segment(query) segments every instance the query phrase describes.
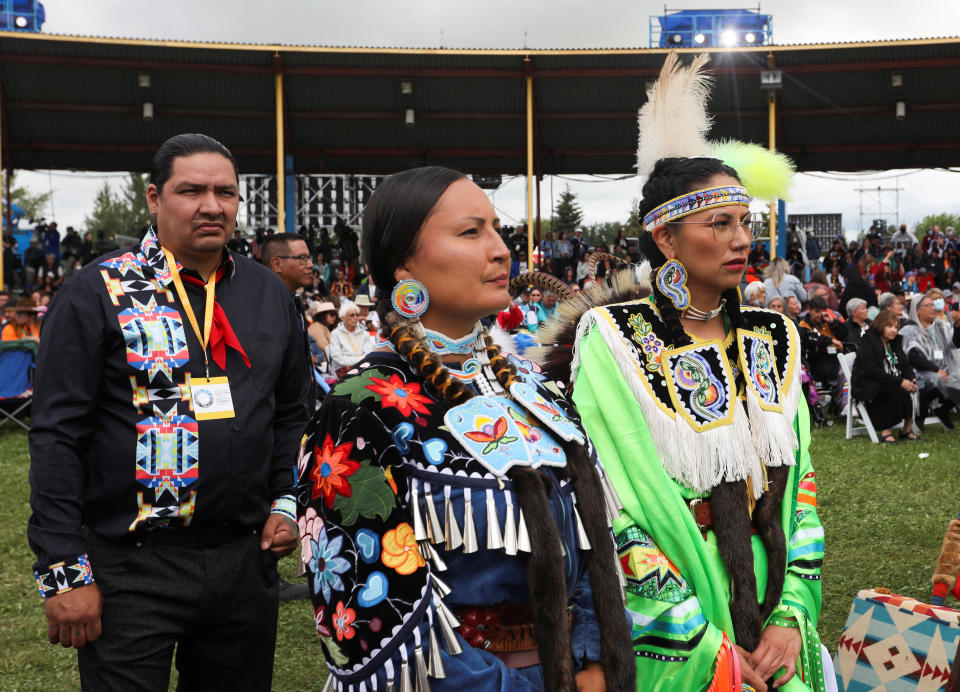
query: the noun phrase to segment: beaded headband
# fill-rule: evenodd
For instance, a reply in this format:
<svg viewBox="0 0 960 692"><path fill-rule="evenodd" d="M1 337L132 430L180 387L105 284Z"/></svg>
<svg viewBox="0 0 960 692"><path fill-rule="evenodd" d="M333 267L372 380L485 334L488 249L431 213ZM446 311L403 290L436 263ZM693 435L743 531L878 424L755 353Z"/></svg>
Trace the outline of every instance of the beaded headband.
<svg viewBox="0 0 960 692"><path fill-rule="evenodd" d="M669 200L656 207L645 216L643 222L644 229L649 231L662 224L679 219L709 208L739 204L749 205L751 199L745 187L739 186L721 186L696 190Z"/></svg>

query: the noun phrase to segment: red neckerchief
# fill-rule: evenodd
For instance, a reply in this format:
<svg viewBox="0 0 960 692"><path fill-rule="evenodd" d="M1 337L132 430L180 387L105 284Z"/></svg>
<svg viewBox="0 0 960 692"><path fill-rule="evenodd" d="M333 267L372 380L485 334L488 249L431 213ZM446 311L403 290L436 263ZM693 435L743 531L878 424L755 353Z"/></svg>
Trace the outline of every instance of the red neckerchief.
<svg viewBox="0 0 960 692"><path fill-rule="evenodd" d="M216 296L214 300L210 339L211 356L221 370L225 371L225 351L228 346L239 352L248 368L252 367L251 363L232 327ZM199 279L181 272L181 279L185 282L203 289L206 283ZM216 270L215 282L219 282L222 278L226 267L222 265Z"/></svg>

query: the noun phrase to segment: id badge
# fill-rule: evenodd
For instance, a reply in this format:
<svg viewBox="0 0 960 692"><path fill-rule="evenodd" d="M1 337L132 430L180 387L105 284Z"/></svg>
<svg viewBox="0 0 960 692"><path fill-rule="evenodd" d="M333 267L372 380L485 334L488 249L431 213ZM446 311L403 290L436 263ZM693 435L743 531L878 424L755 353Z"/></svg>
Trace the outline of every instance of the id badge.
<svg viewBox="0 0 960 692"><path fill-rule="evenodd" d="M940 360L944 357L944 353L942 349L937 349L933 351L934 359L939 360Z"/></svg>
<svg viewBox="0 0 960 692"><path fill-rule="evenodd" d="M830 346L826 349L828 354L833 355L837 353L837 350L835 346Z"/></svg>
<svg viewBox="0 0 960 692"><path fill-rule="evenodd" d="M229 383L227 377L202 378L193 377L190 382L192 402L197 420L211 420L235 417Z"/></svg>

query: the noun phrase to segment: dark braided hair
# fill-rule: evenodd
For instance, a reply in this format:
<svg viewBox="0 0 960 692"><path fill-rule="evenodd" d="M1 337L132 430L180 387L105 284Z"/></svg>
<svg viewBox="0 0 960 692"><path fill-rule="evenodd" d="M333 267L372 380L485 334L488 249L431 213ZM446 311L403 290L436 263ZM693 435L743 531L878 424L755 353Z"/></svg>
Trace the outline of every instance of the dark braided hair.
<svg viewBox="0 0 960 692"><path fill-rule="evenodd" d="M718 159L704 158L667 158L659 160L643 187L639 213L641 219L656 207L666 201L706 186L710 178L719 174L729 175L739 181L739 176L735 170ZM656 305L668 328L672 346L684 346L693 343L681 325L679 312L668 298L656 286L656 281L652 280ZM649 232L643 232L639 239L639 249L650 262L655 271L667 261ZM722 297L726 300L725 308L728 318L735 329L742 326L739 291L735 288L723 291Z"/></svg>
<svg viewBox="0 0 960 692"><path fill-rule="evenodd" d="M527 579L534 615L534 632L543 666L546 689L575 692L576 688L566 605L567 587L564 571L556 568L556 556L563 551L561 538L550 507L551 482L542 472L528 467L513 467L507 474L514 485L518 503L526 518L532 550L527 563ZM624 619L616 556L606 520L603 489L586 445L558 440L568 459L567 474L574 484L585 529L592 548L588 555L589 576L601 635L603 663L608 691L623 692L635 689L636 672L629 630ZM396 268L416 251L416 237L437 201L452 183L464 177L458 172L431 166L391 176L377 187L365 210L363 225L363 248L373 280L389 295L396 283L393 274ZM438 356L430 350L418 327L393 311L389 299L378 300L378 310L383 317L382 334L447 406L459 405L475 395L473 389L451 375ZM484 334L486 355L499 384L506 390L517 380L516 369L488 336Z"/></svg>
<svg viewBox="0 0 960 692"><path fill-rule="evenodd" d="M729 606L737 644L751 652L759 642L761 626L781 596L785 573L785 537L778 520L779 508L784 495L789 467L768 468L769 487L758 501L752 519L746 502L747 492L745 481L723 481L709 490L719 552L734 585ZM702 158L666 158L658 161L643 188L639 211L640 219L665 201L705 187L714 175L724 174L740 181L738 173L718 159ZM656 287L655 272L666 260L650 233L644 232L639 239L640 248L654 268L652 280L656 305L667 327L671 345L676 347L693 343L680 321L680 314L668 297ZM767 553L770 570L763 604L759 606L754 572L750 533L751 522L755 526ZM737 287L723 291L726 313L733 329L745 327L740 307L740 295Z"/></svg>

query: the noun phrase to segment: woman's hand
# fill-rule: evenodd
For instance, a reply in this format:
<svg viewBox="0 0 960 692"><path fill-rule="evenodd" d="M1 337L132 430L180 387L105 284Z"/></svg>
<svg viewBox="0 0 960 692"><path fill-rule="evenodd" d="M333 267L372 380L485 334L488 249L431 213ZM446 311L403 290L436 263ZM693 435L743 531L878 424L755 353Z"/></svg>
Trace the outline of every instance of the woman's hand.
<svg viewBox="0 0 960 692"><path fill-rule="evenodd" d="M948 374L945 370L941 369L937 371L937 373L941 379L945 381L948 379Z"/></svg>
<svg viewBox="0 0 960 692"><path fill-rule="evenodd" d="M753 687L756 692L767 692L766 678L761 677L749 663L750 653L738 645L734 645L739 660L742 682Z"/></svg>
<svg viewBox="0 0 960 692"><path fill-rule="evenodd" d="M900 386L906 391L912 393L917 391L917 387L915 383L910 380L902 379Z"/></svg>
<svg viewBox="0 0 960 692"><path fill-rule="evenodd" d="M605 683L605 674L601 663L592 661L587 663L581 672L576 674L575 679L577 686L579 692L605 692L606 688Z"/></svg>
<svg viewBox="0 0 960 692"><path fill-rule="evenodd" d="M796 662L801 652L802 644L799 628L788 628L769 625L762 631L760 643L750 657L748 662L763 680L768 680L780 667L785 667L785 674L773 682L773 688L778 688L791 679L796 671Z"/></svg>

